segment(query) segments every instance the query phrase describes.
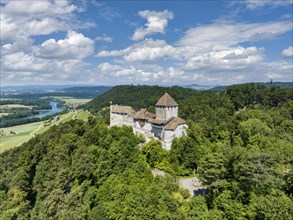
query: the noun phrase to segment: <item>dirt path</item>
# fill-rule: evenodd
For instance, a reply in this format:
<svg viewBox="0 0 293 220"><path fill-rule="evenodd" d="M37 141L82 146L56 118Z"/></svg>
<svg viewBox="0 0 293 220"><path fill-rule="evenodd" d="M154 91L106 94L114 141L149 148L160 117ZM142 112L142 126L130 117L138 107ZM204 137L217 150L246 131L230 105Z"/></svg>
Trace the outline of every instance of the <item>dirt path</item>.
<svg viewBox="0 0 293 220"><path fill-rule="evenodd" d="M34 136L34 132L35 133L43 126L43 122L39 127L30 133L30 136Z"/></svg>

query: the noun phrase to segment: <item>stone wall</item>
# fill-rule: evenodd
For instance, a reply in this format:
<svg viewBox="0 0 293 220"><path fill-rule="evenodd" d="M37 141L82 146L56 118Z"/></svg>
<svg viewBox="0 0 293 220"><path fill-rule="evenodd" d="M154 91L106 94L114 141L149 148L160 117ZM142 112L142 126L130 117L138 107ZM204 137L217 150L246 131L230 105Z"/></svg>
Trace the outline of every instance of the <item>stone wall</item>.
<svg viewBox="0 0 293 220"><path fill-rule="evenodd" d="M111 111L110 116L110 126L120 126L125 125L132 126L133 124L133 119L126 114L120 113L112 113Z"/></svg>
<svg viewBox="0 0 293 220"><path fill-rule="evenodd" d="M157 119L161 119L164 120L168 119L172 117L178 117L178 108L177 106L173 106L167 107L157 106L156 109L156 115Z"/></svg>

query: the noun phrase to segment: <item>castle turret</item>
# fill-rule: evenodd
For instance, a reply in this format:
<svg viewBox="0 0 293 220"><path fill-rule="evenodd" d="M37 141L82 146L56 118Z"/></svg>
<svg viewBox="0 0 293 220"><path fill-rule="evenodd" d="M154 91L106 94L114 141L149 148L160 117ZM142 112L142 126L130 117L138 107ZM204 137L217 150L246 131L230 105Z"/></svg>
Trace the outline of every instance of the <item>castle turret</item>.
<svg viewBox="0 0 293 220"><path fill-rule="evenodd" d="M165 120L166 120L173 117L178 117L178 105L172 97L167 93L165 93L159 100L156 104L156 119Z"/></svg>

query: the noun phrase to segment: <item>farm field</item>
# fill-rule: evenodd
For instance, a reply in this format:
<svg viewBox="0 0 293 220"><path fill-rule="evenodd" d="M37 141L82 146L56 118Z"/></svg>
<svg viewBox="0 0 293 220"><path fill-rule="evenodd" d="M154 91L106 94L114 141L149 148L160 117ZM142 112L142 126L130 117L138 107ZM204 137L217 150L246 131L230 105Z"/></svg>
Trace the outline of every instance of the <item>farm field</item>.
<svg viewBox="0 0 293 220"><path fill-rule="evenodd" d="M2 116L6 116L10 114L11 113L0 113L0 119Z"/></svg>
<svg viewBox="0 0 293 220"><path fill-rule="evenodd" d="M65 99L63 100L67 103L66 104L72 105L77 104L84 104L92 100L93 99L82 99L68 98L69 99Z"/></svg>
<svg viewBox="0 0 293 220"><path fill-rule="evenodd" d="M32 123L21 125L4 128L1 128L0 131L6 136L1 136L0 139L0 153L4 152L4 151L14 147L20 146L20 145L29 140L36 135L40 134L48 130L51 126L66 122L75 119L87 120L87 119L90 114L88 111L80 110L76 110L78 111L71 112L61 115L59 120L55 122L51 123L49 121L45 121ZM46 127L45 124L50 124Z"/></svg>
<svg viewBox="0 0 293 220"><path fill-rule="evenodd" d="M92 100L93 99L87 99L83 98L85 99L79 98L74 98L69 96L59 97L58 98L57 96L53 98L59 99L63 101L66 101L64 102L68 105L77 105L75 104L81 105L86 103Z"/></svg>
<svg viewBox="0 0 293 220"><path fill-rule="evenodd" d="M3 104L5 105L0 105L0 109L6 109L19 108L23 108L32 109L32 106L28 106L20 104Z"/></svg>

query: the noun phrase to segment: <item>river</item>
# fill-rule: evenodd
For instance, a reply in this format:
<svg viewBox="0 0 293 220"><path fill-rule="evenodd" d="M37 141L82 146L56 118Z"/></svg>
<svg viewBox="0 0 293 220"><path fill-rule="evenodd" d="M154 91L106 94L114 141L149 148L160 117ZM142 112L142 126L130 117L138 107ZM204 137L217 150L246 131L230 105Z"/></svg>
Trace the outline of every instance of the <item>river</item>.
<svg viewBox="0 0 293 220"><path fill-rule="evenodd" d="M64 110L64 108L61 108L57 106L58 104L57 102L53 101L52 101L49 103L51 107L51 110L45 110L39 111L39 113L32 116L27 117L30 118L42 118L46 116L55 114L60 112Z"/></svg>

